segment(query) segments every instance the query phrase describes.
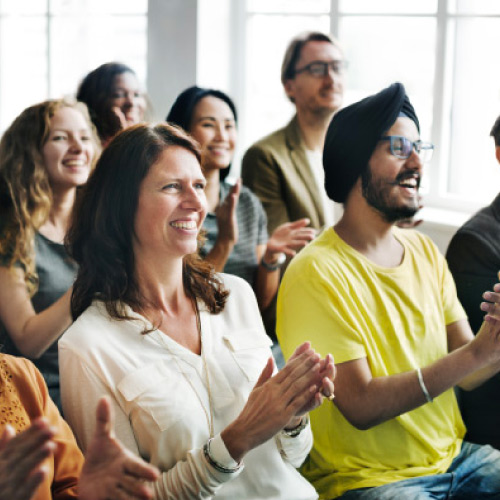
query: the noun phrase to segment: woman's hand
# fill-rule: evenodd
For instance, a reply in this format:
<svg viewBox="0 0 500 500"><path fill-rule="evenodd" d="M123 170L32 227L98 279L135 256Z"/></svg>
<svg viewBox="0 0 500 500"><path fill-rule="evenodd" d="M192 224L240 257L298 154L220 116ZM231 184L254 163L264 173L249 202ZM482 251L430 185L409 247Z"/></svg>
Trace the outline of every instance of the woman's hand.
<svg viewBox="0 0 500 500"><path fill-rule="evenodd" d="M159 475L158 469L148 464L128 450L115 438L113 430L113 417L110 403L107 398L100 398L96 413L96 427L93 438L87 450L86 457L79 483L79 500L105 500L111 498L118 500L142 499L146 500L152 498L153 494L150 487L146 485L144 481L155 481Z"/></svg>
<svg viewBox="0 0 500 500"><path fill-rule="evenodd" d="M308 342L299 347L293 357L280 372L272 376L274 366L272 358L269 359L248 399L247 403L238 417L220 434L233 459L239 462L247 452L271 438L286 426L291 420L299 415L306 409L320 404L321 398L318 392L322 384L322 367L327 370L331 370L330 365L326 366L322 363L319 355L311 348Z"/></svg>
<svg viewBox="0 0 500 500"><path fill-rule="evenodd" d="M271 235L267 243L266 251L264 258L267 263L276 260L276 254L283 253L288 256L292 257L316 236L316 229L309 227L305 227L311 222L307 217L293 222L285 223L277 227Z"/></svg>
<svg viewBox="0 0 500 500"><path fill-rule="evenodd" d="M218 235L217 239L221 241L230 243L234 246L238 240L238 227L236 215L236 208L240 194L241 184L241 179L238 179L222 203L216 209L216 214L218 229Z"/></svg>
<svg viewBox="0 0 500 500"><path fill-rule="evenodd" d="M28 500L32 498L40 485L49 473L48 468L41 463L55 451L56 444L52 441L55 431L44 418L40 418L33 421L30 427L16 436L13 428L7 425L0 439L0 498L7 499Z"/></svg>
<svg viewBox="0 0 500 500"><path fill-rule="evenodd" d="M334 380L336 372L333 356L329 353L321 362L316 385L318 385L318 389L314 395L311 398L286 425L284 429L291 429L299 425L306 414L322 404L324 397L332 401L334 397ZM311 343L307 342L297 348L288 361L289 362L302 352L304 348L309 348Z"/></svg>

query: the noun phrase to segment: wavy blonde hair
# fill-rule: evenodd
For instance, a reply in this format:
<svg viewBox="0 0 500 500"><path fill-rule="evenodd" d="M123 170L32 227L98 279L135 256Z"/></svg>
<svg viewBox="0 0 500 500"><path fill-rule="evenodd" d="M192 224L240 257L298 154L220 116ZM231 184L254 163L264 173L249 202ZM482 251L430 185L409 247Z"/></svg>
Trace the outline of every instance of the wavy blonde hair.
<svg viewBox="0 0 500 500"><path fill-rule="evenodd" d="M47 221L52 205L52 189L43 158L42 150L49 136L51 119L60 108L68 107L78 110L83 116L89 127L95 152L92 164L93 169L99 150L99 143L95 129L92 123L86 105L71 99L65 98L57 100L48 100L27 108L17 117L4 134L0 142L0 225L0 257L8 267L21 266L30 295L36 293L38 282L34 257L34 239L36 231Z"/></svg>

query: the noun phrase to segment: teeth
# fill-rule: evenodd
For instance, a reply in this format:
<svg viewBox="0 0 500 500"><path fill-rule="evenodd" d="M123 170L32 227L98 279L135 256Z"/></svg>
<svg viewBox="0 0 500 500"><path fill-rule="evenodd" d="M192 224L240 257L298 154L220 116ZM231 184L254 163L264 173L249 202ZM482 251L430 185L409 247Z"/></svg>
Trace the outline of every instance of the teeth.
<svg viewBox="0 0 500 500"><path fill-rule="evenodd" d="M413 188L417 187L417 181L415 178L411 178L401 182L400 185L404 187L408 187Z"/></svg>
<svg viewBox="0 0 500 500"><path fill-rule="evenodd" d="M197 226L195 221L175 221L170 223L171 226L176 228L185 229L195 229Z"/></svg>
<svg viewBox="0 0 500 500"><path fill-rule="evenodd" d="M68 160L64 162L65 165L70 166L82 166L86 164L84 161L80 160Z"/></svg>

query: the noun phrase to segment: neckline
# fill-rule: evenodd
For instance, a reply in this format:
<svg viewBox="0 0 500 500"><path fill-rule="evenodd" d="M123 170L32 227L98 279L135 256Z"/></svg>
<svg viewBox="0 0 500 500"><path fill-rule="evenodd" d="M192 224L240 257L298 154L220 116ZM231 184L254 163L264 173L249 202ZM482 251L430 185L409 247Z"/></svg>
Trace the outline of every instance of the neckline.
<svg viewBox="0 0 500 500"><path fill-rule="evenodd" d="M403 248L403 257L398 265L394 267L388 267L380 265L370 259L350 245L341 238L334 227L329 227L332 231L333 239L338 241L345 251L351 254L357 259L362 261L376 271L381 272L386 274L391 273L398 273L408 265L408 246L404 240L396 227L392 228L394 238L400 243ZM328 229L324 232L327 233Z"/></svg>

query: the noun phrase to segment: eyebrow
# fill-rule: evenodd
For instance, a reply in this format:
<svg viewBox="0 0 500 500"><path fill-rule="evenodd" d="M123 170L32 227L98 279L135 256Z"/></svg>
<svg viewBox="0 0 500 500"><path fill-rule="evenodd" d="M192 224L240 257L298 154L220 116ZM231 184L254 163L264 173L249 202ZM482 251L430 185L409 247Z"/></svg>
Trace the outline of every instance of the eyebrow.
<svg viewBox="0 0 500 500"><path fill-rule="evenodd" d="M50 128L49 133L58 132L70 133L73 132L73 129L57 127L52 129L51 130ZM90 132L90 128L82 128L77 130L75 131L77 132Z"/></svg>
<svg viewBox="0 0 500 500"><path fill-rule="evenodd" d="M215 117L211 116L202 116L197 120L199 121L206 120L217 121L217 119ZM235 122L234 118L224 118L223 120L226 122Z"/></svg>

